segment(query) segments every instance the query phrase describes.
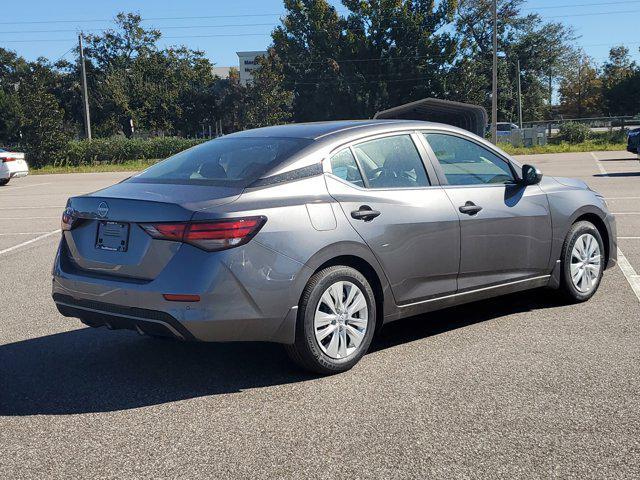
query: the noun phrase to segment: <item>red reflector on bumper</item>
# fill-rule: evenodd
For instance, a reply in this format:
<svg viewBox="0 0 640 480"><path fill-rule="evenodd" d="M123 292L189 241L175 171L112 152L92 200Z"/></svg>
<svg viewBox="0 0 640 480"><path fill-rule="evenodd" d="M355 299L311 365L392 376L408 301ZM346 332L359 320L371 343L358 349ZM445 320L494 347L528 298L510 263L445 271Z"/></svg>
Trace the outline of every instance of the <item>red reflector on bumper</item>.
<svg viewBox="0 0 640 480"><path fill-rule="evenodd" d="M185 302L199 302L200 300L200 296L198 295L191 295L169 294L163 294L164 299L168 301Z"/></svg>

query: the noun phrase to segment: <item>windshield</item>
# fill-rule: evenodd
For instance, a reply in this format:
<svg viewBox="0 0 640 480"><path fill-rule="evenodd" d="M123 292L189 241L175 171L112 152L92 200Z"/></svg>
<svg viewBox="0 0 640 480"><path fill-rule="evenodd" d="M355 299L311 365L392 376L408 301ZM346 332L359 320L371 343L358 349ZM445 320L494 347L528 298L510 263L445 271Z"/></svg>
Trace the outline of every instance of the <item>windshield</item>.
<svg viewBox="0 0 640 480"><path fill-rule="evenodd" d="M312 140L296 138L249 138L245 137L233 138L222 137L196 146L171 157L151 167L128 180L129 182L146 183L163 183L226 186L247 186L259 178L270 169L276 166L312 142Z"/></svg>

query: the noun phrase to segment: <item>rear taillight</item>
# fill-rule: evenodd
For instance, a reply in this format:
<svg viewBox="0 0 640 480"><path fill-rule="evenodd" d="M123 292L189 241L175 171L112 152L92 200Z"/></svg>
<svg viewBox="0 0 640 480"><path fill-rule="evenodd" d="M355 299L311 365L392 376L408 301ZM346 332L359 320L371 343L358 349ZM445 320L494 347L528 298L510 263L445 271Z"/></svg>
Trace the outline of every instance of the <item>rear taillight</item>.
<svg viewBox="0 0 640 480"><path fill-rule="evenodd" d="M67 231L72 229L75 222L75 219L73 209L68 208L62 213L61 224L61 231Z"/></svg>
<svg viewBox="0 0 640 480"><path fill-rule="evenodd" d="M266 221L266 217L259 216L201 222L140 224L140 226L153 238L166 240L177 241L190 244L207 251L216 251L234 247L247 243L260 229Z"/></svg>
<svg viewBox="0 0 640 480"><path fill-rule="evenodd" d="M3 157L2 159L2 163L5 163L12 162L17 160L17 158L11 157Z"/></svg>

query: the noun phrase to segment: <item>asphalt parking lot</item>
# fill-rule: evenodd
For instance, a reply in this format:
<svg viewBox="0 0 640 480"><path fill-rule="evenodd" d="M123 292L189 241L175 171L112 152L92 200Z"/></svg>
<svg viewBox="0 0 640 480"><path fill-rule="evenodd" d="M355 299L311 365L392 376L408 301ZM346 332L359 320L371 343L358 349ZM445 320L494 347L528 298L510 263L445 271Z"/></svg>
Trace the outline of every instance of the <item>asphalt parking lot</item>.
<svg viewBox="0 0 640 480"><path fill-rule="evenodd" d="M143 338L132 332L93 330L58 314L50 298L50 270L57 243L59 218L67 197L117 182L129 174L93 174L30 176L0 189L0 478L156 478L160 477L257 478L640 478L640 301L631 286L640 270L640 162L627 152L587 153L529 156L520 160L540 167L545 174L580 177L605 196L612 211L617 214L619 242L627 277L619 267L606 272L601 288L590 302L572 306L562 305L544 291L527 292L405 320L386 327L367 356L350 372L322 379L292 368L280 346L264 344L189 344Z"/></svg>

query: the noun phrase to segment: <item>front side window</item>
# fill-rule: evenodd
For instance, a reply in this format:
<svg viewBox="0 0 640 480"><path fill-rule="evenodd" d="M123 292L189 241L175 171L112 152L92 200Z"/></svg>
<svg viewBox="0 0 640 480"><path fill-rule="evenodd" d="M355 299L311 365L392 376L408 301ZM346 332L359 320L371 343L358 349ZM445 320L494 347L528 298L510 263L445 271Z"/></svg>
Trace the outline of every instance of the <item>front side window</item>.
<svg viewBox="0 0 640 480"><path fill-rule="evenodd" d="M359 165L367 181L367 186L371 188L408 188L429 186L429 181L423 163L410 135L398 135L364 142L353 147Z"/></svg>
<svg viewBox="0 0 640 480"><path fill-rule="evenodd" d="M356 162L349 148L347 148L330 157L332 173L338 177L355 185L360 187L364 187L363 179Z"/></svg>
<svg viewBox="0 0 640 480"><path fill-rule="evenodd" d="M511 169L507 162L480 145L457 136L437 133L424 133L424 137L430 145L445 174L447 180L450 185L501 184L513 183L515 180Z"/></svg>
<svg viewBox="0 0 640 480"><path fill-rule="evenodd" d="M247 186L267 172L289 158L294 154L310 144L312 140L299 138L249 137L223 137L199 145L177 154L151 167L126 181L138 183L159 183L228 186Z"/></svg>

